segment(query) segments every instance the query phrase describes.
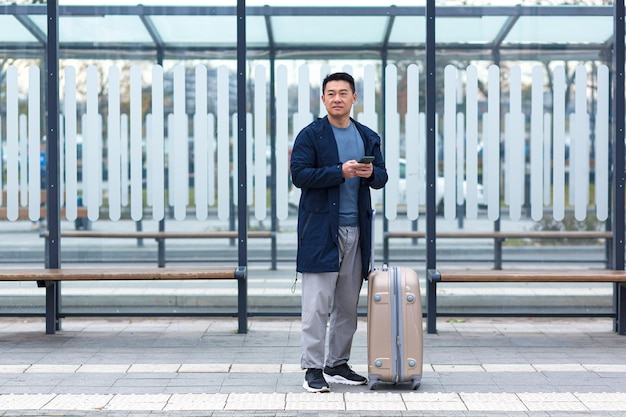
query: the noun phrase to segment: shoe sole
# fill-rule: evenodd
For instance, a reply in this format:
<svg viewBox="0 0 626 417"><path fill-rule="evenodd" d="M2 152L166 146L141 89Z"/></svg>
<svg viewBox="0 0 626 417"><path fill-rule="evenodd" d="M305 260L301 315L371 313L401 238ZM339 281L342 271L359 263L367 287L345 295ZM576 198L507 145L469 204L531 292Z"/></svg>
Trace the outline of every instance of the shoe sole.
<svg viewBox="0 0 626 417"><path fill-rule="evenodd" d="M307 381L304 381L303 386L303 388L307 391L311 393L323 393L330 392L330 388L328 387L317 388L313 388L308 385Z"/></svg>
<svg viewBox="0 0 626 417"><path fill-rule="evenodd" d="M361 381L355 381L349 380L341 376L334 376L324 373L324 377L327 382L330 383L335 383L347 385L363 385L367 383L367 380Z"/></svg>

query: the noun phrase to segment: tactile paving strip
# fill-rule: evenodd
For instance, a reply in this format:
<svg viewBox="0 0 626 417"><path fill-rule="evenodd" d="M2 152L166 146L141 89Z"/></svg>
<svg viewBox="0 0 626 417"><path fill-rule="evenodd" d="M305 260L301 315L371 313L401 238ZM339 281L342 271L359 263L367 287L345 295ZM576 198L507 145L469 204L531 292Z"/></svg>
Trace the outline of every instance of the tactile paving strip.
<svg viewBox="0 0 626 417"><path fill-rule="evenodd" d="M94 411L102 410L161 411L204 411L209 410L222 411L268 410L355 411L437 411L502 412L603 412L620 413L626 411L626 393L578 393L560 392L538 393L441 393L419 392L387 393L365 392L361 393L335 393L321 394L299 393L163 394L0 394L0 409L7 411L23 410Z"/></svg>

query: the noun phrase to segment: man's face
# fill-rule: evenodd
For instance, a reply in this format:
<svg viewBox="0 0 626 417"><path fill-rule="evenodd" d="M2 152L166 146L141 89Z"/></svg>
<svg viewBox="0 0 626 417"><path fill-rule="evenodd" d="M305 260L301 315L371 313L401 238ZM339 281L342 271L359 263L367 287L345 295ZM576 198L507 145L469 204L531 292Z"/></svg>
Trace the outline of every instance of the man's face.
<svg viewBox="0 0 626 417"><path fill-rule="evenodd" d="M356 101L356 93L352 92L350 85L347 81L329 81L326 85L322 100L326 108L328 114L333 117L342 117L350 114L351 108Z"/></svg>

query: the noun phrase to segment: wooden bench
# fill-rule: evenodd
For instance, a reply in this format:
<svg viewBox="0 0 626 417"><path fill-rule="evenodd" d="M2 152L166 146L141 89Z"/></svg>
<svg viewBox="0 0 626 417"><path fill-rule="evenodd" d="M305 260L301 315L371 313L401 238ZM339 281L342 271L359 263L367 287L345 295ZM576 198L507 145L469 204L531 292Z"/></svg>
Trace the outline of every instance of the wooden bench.
<svg viewBox="0 0 626 417"><path fill-rule="evenodd" d="M0 268L0 281L35 281L39 287L46 287L45 313L47 334L54 334L56 330L60 330L61 313L60 308L60 282L65 281L156 280L225 280L232 279L238 281L238 309L239 333L247 333L247 269L243 266L236 267L170 267L166 268L148 267L134 267L112 268L106 267L43 269L45 268L31 269L10 269Z"/></svg>
<svg viewBox="0 0 626 417"><path fill-rule="evenodd" d="M122 239L126 238L139 239L156 239L158 246L157 262L159 267L164 267L166 263L165 250L165 239L213 239L217 238L238 239L238 231L221 231L199 232L154 231L97 231L89 230L79 231L64 230L60 232L61 238L87 238L106 239L117 238ZM269 231L247 231L247 238L274 238L275 232ZM41 233L41 237L48 237L48 232Z"/></svg>
<svg viewBox="0 0 626 417"><path fill-rule="evenodd" d="M503 240L510 239L562 239L566 238L577 239L608 239L612 238L612 232L608 231L455 231L451 232L437 232L437 238L472 238L499 239ZM387 232L386 236L390 238L425 238L425 232L419 231L395 231L393 232Z"/></svg>
<svg viewBox="0 0 626 417"><path fill-rule="evenodd" d="M482 270L443 270L429 269L427 273L427 333L436 333L437 303L437 283L474 283L478 282L489 283L512 283L517 282L540 283L616 283L615 310L615 330L620 334L626 334L626 271L605 269L599 270Z"/></svg>
<svg viewBox="0 0 626 417"><path fill-rule="evenodd" d="M458 230L460 231L442 232L437 231L436 238L451 239L493 239L496 243L494 247L494 269L502 269L502 261L503 263L501 244L508 239L535 239L539 240L552 239L557 239L561 241L568 239L602 239L609 243L613 236L611 231L468 231ZM425 231L389 231L384 234L384 239L397 238L425 238ZM385 264L389 262L389 259L384 259ZM608 255L606 261L608 268Z"/></svg>

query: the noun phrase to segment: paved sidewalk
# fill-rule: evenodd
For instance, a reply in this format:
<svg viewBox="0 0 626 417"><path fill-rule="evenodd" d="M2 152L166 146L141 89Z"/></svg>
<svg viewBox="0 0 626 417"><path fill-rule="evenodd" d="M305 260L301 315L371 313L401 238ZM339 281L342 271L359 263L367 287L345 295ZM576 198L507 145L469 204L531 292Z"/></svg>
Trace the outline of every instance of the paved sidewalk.
<svg viewBox="0 0 626 417"><path fill-rule="evenodd" d="M614 334L610 319L439 319L437 335L425 334L423 383L417 392L394 386L373 392L366 387L333 385L331 394L308 394L302 388L303 373L299 366L300 322L296 319L261 318L252 317L247 334L237 334L237 321L231 318L105 319L66 318L61 331L54 335L44 335L44 320L36 318L0 318L0 415L9 416L307 416L626 416L626 337ZM360 318L351 362L355 370L366 374L366 321Z"/></svg>

